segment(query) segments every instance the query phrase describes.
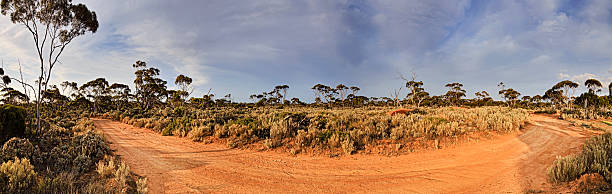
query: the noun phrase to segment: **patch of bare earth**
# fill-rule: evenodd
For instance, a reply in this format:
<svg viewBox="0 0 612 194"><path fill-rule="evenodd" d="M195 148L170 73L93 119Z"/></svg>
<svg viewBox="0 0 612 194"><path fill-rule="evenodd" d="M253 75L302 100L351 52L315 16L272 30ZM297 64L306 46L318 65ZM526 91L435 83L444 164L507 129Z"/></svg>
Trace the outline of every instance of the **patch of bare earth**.
<svg viewBox="0 0 612 194"><path fill-rule="evenodd" d="M391 192L448 193L519 193L527 191L549 191L553 187L547 182L546 169L553 161L557 155L565 155L579 151L584 139L595 133L579 127L573 127L567 122L541 115L532 115L530 124L523 131L477 142L467 143L439 150L430 150L390 157L373 154L366 155L360 154L333 158L321 156L291 155L281 153L231 149L219 144L205 144L193 142L188 139L168 136L162 136L151 131L108 120L96 119L95 124L112 143L111 147L132 167L133 171L139 175L148 177L149 190L153 193L235 192L240 193L265 192L283 193L290 192L345 192L349 191L385 193Z"/></svg>

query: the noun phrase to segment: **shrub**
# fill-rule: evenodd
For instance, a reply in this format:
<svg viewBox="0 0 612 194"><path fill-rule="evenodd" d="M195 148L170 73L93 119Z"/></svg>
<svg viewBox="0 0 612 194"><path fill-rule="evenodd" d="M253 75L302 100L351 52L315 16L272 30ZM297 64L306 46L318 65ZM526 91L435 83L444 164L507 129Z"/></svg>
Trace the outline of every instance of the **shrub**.
<svg viewBox="0 0 612 194"><path fill-rule="evenodd" d="M199 141L208 136L213 136L217 138L227 138L226 142L229 147L240 147L251 143L260 142L269 149L281 146L283 142L295 142L298 147L313 146L342 149L346 137L351 137L353 152L358 149L368 147L364 145L386 142L377 140L388 140L392 143L411 141L420 138L427 140L434 140L440 137L464 135L476 131L486 131L509 132L518 130L523 127L529 116L528 112L522 109L515 109L504 107L483 107L467 109L439 108L424 108L413 111L408 114L387 115L389 107L369 107L349 109L333 109L294 107L273 108L269 107L261 108L235 108L229 107L209 109L199 109L186 106L178 109L181 114L176 114L169 108L150 111L149 119L123 119L128 121L147 120L160 121L151 125L164 135L187 136L195 141Z"/></svg>
<svg viewBox="0 0 612 194"><path fill-rule="evenodd" d="M355 149L354 142L348 137L343 140L345 141L342 141L342 148L345 154L350 155L355 151Z"/></svg>
<svg viewBox="0 0 612 194"><path fill-rule="evenodd" d="M146 194L148 193L147 182L147 178L139 178L136 183L137 188L136 189L138 194Z"/></svg>
<svg viewBox="0 0 612 194"><path fill-rule="evenodd" d="M580 156L569 155L571 156L559 157L554 161L552 166L547 169L547 173L551 182L555 183L572 181L578 178L585 172L586 168L584 162Z"/></svg>
<svg viewBox="0 0 612 194"><path fill-rule="evenodd" d="M92 159L85 155L79 155L73 160L72 165L72 173L76 175L79 175L88 171L91 169L92 165L93 164Z"/></svg>
<svg viewBox="0 0 612 194"><path fill-rule="evenodd" d="M113 171L115 170L115 164L114 160L109 160L108 163L104 162L104 160L100 160L99 162L98 160L98 166L96 169L96 173L97 171L99 175L104 178L107 178L113 175Z"/></svg>
<svg viewBox="0 0 612 194"><path fill-rule="evenodd" d="M296 144L300 147L304 147L309 146L312 141L312 137L310 134L303 130L298 130L297 134L295 140L296 138Z"/></svg>
<svg viewBox="0 0 612 194"><path fill-rule="evenodd" d="M188 137L194 141L201 141L203 137L212 135L210 128L212 127L208 126L200 126L191 130L187 135L187 137Z"/></svg>
<svg viewBox="0 0 612 194"><path fill-rule="evenodd" d="M81 118L72 129L75 132L84 132L93 131L95 128L94 123L91 119L87 118Z"/></svg>
<svg viewBox="0 0 612 194"><path fill-rule="evenodd" d="M130 169L128 165L127 165L123 162L121 162L121 164L117 166L117 169L114 174L115 176L115 180L119 185L120 188L125 189L128 187L128 180L130 173Z"/></svg>
<svg viewBox="0 0 612 194"><path fill-rule="evenodd" d="M282 144L280 140L276 139L265 139L263 143L266 148L268 149L272 149L277 147L281 145Z"/></svg>
<svg viewBox="0 0 612 194"><path fill-rule="evenodd" d="M0 106L0 142L4 142L13 137L24 137L26 125L25 127L26 112L24 108L11 105L5 104Z"/></svg>
<svg viewBox="0 0 612 194"><path fill-rule="evenodd" d="M583 146L582 156L584 160L587 169L587 173L595 173L599 174L608 182L612 183L612 132L608 132L601 135L590 138Z"/></svg>
<svg viewBox="0 0 612 194"><path fill-rule="evenodd" d="M105 159L98 162L96 171L97 171L100 176L104 178L108 178L112 176L114 172L116 165L115 167L114 159L105 156ZM107 161L109 162L104 162Z"/></svg>
<svg viewBox="0 0 612 194"><path fill-rule="evenodd" d="M2 155L6 161L7 160L17 157L20 158L26 158L31 159L34 152L34 148L32 144L30 143L28 139L23 139L15 137L14 137L9 140L5 142L2 148Z"/></svg>
<svg viewBox="0 0 612 194"><path fill-rule="evenodd" d="M0 167L0 188L9 193L34 193L37 185L36 173L34 171L34 167L30 163L28 159L14 158L16 159L6 162L2 163Z"/></svg>
<svg viewBox="0 0 612 194"><path fill-rule="evenodd" d="M92 132L88 132L88 133L76 136L72 141L72 145L75 153L78 155L83 155L88 157L95 161L101 160L106 154L110 153L110 149L106 143L101 136Z"/></svg>
<svg viewBox="0 0 612 194"><path fill-rule="evenodd" d="M593 137L586 141L581 154L574 156L558 157L551 167L548 168L548 175L550 180L555 183L572 181L585 174L599 174L608 182L612 182L612 132L608 132L601 135Z"/></svg>

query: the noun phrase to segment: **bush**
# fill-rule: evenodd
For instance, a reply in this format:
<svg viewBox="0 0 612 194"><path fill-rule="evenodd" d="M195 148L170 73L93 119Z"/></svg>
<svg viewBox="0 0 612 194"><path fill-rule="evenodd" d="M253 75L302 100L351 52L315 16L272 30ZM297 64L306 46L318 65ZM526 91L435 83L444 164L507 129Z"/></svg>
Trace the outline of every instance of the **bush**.
<svg viewBox="0 0 612 194"><path fill-rule="evenodd" d="M583 149L582 156L586 165L587 173L595 173L599 174L608 182L612 183L612 132L607 132L607 133L597 136L591 138L583 145Z"/></svg>
<svg viewBox="0 0 612 194"><path fill-rule="evenodd" d="M73 150L76 155L83 155L88 157L95 161L101 160L106 154L110 153L110 149L106 143L101 136L96 134L92 132L88 132L88 133L76 136L72 141Z"/></svg>
<svg viewBox="0 0 612 194"><path fill-rule="evenodd" d="M355 150L354 142L348 137L343 141L342 142L342 148L346 155L351 155Z"/></svg>
<svg viewBox="0 0 612 194"><path fill-rule="evenodd" d="M28 139L23 139L15 137L13 137L4 144L2 148L2 155L4 159L5 160L9 160L16 157L21 158L26 158L31 159L34 152L34 148L32 144L30 143Z"/></svg>
<svg viewBox="0 0 612 194"><path fill-rule="evenodd" d="M582 157L578 156L570 155L572 156L559 157L554 161L552 166L547 169L547 173L550 181L554 183L567 182L574 180L578 178L585 172L586 168Z"/></svg>
<svg viewBox="0 0 612 194"><path fill-rule="evenodd" d="M148 193L147 182L147 178L139 178L136 183L137 186L136 191L137 189L137 193L142 194L146 194Z"/></svg>
<svg viewBox="0 0 612 194"><path fill-rule="evenodd" d="M114 174L115 175L115 179L119 185L120 188L124 189L128 187L128 180L130 173L130 169L128 165L127 166L124 162L120 162L122 163L116 167L118 167Z"/></svg>
<svg viewBox="0 0 612 194"><path fill-rule="evenodd" d="M0 167L0 186L5 192L10 193L34 193L37 185L36 173L34 171L34 167L30 163L28 159L24 159L14 158L16 159L6 162L2 163Z"/></svg>
<svg viewBox="0 0 612 194"><path fill-rule="evenodd" d="M599 174L608 182L612 182L612 132L607 132L607 133L590 138L583 146L583 150L579 155L573 156L559 157L548 170L548 175L550 180L555 183L572 181L585 174Z"/></svg>
<svg viewBox="0 0 612 194"><path fill-rule="evenodd" d="M25 129L26 111L24 108L11 105L5 104L0 106L0 142L4 142L13 137L23 137L25 134Z"/></svg>
<svg viewBox="0 0 612 194"><path fill-rule="evenodd" d="M116 166L113 159L105 156L105 159L98 162L96 171L97 171L100 176L104 178L108 178L112 176L114 172ZM104 162L108 159L108 163Z"/></svg>
<svg viewBox="0 0 612 194"><path fill-rule="evenodd" d="M79 155L73 160L72 165L72 173L76 175L80 175L83 173L87 172L91 169L92 165L93 164L92 159L85 155Z"/></svg>
<svg viewBox="0 0 612 194"><path fill-rule="evenodd" d="M81 118L72 129L75 132L84 132L93 131L95 128L94 123L91 119L87 118Z"/></svg>

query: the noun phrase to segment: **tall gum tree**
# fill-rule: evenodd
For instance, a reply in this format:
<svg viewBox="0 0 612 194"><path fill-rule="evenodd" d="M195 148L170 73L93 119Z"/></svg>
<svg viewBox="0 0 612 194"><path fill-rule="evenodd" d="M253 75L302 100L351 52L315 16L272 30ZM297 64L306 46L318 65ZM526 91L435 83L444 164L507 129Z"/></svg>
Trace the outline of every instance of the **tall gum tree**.
<svg viewBox="0 0 612 194"><path fill-rule="evenodd" d="M40 74L36 81L38 86L35 92L36 100L36 107L37 131L40 131L41 92L46 90L54 68L62 54L70 43L77 37L83 35L88 32L95 33L99 26L96 13L88 9L86 5L82 4L73 4L72 0L2 0L0 4L0 12L2 15L9 16L13 23L22 25L31 33L35 46L39 61L40 69Z"/></svg>

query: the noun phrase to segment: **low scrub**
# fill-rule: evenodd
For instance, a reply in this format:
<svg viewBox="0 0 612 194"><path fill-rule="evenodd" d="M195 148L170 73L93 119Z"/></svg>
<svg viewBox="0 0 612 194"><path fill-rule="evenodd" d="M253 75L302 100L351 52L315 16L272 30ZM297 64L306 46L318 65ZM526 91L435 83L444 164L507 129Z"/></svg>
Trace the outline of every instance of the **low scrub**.
<svg viewBox="0 0 612 194"><path fill-rule="evenodd" d="M612 183L612 132L606 132L608 133L593 137L586 141L580 154L556 158L558 159L547 170L550 181L556 183L573 181L585 174L600 174L607 183Z"/></svg>
<svg viewBox="0 0 612 194"><path fill-rule="evenodd" d="M32 193L36 192L37 184L37 175L33 167L28 159L13 158L15 159L7 162L2 163L0 166L0 188L2 188L3 192L10 193Z"/></svg>
<svg viewBox="0 0 612 194"><path fill-rule="evenodd" d="M196 141L203 141L206 137L225 139L228 147L240 147L259 142L269 149L281 147L296 148L320 148L342 152L350 154L363 148L367 145L375 144L381 140L398 143L414 141L415 139L434 140L446 137L453 137L475 132L486 132L493 131L502 133L515 131L524 126L529 114L526 110L501 107L485 107L466 109L440 108L424 108L400 114L390 115L386 114L392 108L377 107L355 108L338 108L330 109L301 107L277 109L271 108L234 108L225 107L212 109L186 109L179 112L174 109L162 109L150 111L149 118L123 117L122 121L137 127L144 127L154 129L164 135L186 136Z"/></svg>

